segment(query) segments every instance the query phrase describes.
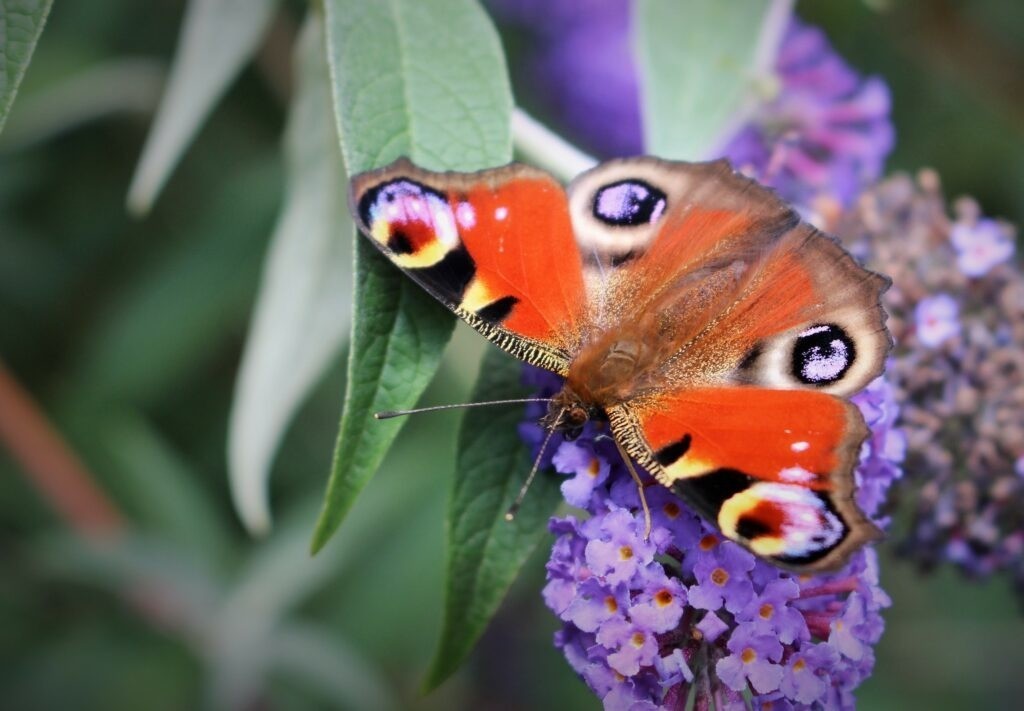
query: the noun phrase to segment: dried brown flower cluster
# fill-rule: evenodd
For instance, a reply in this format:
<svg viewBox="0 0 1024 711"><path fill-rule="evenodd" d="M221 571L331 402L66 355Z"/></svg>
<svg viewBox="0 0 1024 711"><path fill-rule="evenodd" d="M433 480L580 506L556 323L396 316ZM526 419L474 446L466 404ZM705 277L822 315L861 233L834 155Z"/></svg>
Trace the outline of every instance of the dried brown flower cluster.
<svg viewBox="0 0 1024 711"><path fill-rule="evenodd" d="M900 550L926 568L947 560L974 577L1007 570L1024 596L1024 276L1013 258L1015 233L1009 225L983 218L976 202L965 198L955 202L951 219L935 172L925 170L914 179L900 174L867 191L852 211L836 215L829 226L869 266L892 277L893 285L884 298L895 343L889 372L902 410L899 422L906 434L906 484L914 491L905 500L915 508L908 533Z"/></svg>

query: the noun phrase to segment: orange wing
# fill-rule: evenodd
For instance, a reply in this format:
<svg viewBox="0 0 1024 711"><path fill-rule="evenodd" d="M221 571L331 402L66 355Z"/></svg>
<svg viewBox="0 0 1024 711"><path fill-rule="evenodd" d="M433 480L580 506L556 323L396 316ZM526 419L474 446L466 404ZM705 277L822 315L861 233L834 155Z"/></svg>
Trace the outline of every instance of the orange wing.
<svg viewBox="0 0 1024 711"><path fill-rule="evenodd" d="M772 390L756 388L706 388L674 393L608 409L614 432L632 456L730 538L779 564L806 570L833 568L863 543L877 537L879 532L854 505L852 472L867 431L857 407L828 394L798 390Z"/></svg>
<svg viewBox="0 0 1024 711"><path fill-rule="evenodd" d="M578 351L586 321L582 265L574 239L564 190L549 174L516 163L502 168L469 174L424 172L403 158L382 170L361 174L352 180L352 203L362 231L400 268L487 338L520 359L565 375L573 352Z"/></svg>

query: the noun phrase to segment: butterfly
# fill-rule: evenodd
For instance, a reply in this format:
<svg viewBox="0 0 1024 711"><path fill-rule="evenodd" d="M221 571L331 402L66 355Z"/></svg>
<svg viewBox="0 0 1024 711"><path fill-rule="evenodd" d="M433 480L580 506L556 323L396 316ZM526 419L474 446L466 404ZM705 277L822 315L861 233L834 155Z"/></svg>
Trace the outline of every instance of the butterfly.
<svg viewBox="0 0 1024 711"><path fill-rule="evenodd" d="M566 189L548 173L521 163L473 173L429 172L404 159L351 180L351 202L360 230L398 267L482 335L512 356L565 377L563 389L550 402L543 426L572 438L591 420L606 421L624 457L638 463L729 538L775 564L802 572L835 569L855 550L881 534L854 503L854 469L868 430L858 409L848 399L881 373L891 341L879 299L889 280L860 266L835 240L806 223L770 190L733 170L727 161L692 163L637 157L607 161L578 176Z"/></svg>

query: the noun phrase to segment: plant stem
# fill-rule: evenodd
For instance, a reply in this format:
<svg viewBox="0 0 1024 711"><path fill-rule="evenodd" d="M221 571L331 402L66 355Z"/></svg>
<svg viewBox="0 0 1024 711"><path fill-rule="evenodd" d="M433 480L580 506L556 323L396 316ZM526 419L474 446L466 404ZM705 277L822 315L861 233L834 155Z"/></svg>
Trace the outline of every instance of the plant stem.
<svg viewBox="0 0 1024 711"><path fill-rule="evenodd" d="M52 425L28 392L22 387L0 362L0 444L6 447L25 475L27 480L58 515L77 533L87 539L108 538L120 532L124 525L124 519L115 505L96 483L92 475Z"/></svg>
<svg viewBox="0 0 1024 711"><path fill-rule="evenodd" d="M513 111L511 121L514 145L531 163L547 170L560 179L567 182L597 163L596 159L580 150L539 122L517 106Z"/></svg>

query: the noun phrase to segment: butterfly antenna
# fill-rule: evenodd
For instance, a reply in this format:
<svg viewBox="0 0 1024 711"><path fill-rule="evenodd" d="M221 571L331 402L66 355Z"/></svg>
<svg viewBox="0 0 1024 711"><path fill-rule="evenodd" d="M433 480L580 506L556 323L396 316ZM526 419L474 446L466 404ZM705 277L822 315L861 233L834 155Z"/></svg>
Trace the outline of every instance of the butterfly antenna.
<svg viewBox="0 0 1024 711"><path fill-rule="evenodd" d="M388 419L401 416L444 410L485 406L539 402L550 402L552 398L522 398L520 399L513 399L466 403L438 405L405 410L385 411L378 412L374 414L374 418L378 420Z"/></svg>
<svg viewBox="0 0 1024 711"><path fill-rule="evenodd" d="M644 486L639 476L634 467L630 456L619 442L615 440L616 445L623 460L631 476L636 484L642 508L644 514L645 526L644 541L649 540L652 525L650 511L645 497Z"/></svg>
<svg viewBox="0 0 1024 711"><path fill-rule="evenodd" d="M520 490L515 500L505 514L505 520L510 522L513 521L519 509L530 486L538 471L545 450L549 442L555 431L554 429L549 429L528 476Z"/></svg>

